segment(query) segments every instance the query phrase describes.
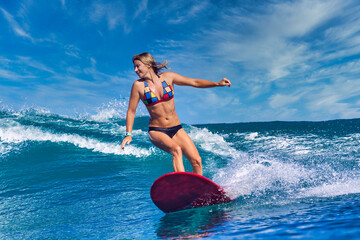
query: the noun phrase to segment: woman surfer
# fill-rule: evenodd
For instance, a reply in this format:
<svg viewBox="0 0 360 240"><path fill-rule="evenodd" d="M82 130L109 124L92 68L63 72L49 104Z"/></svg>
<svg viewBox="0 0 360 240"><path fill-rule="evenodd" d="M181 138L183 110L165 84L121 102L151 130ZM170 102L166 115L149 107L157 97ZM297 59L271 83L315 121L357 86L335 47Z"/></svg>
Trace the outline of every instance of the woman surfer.
<svg viewBox="0 0 360 240"><path fill-rule="evenodd" d="M201 158L193 142L182 127L175 109L174 96L174 92L173 88L174 84L181 86L190 86L200 88L208 88L222 86L231 86L231 82L224 77L220 82L215 82L199 79L194 79L185 77L173 72L168 72L160 73L161 70L167 66L167 61L158 65L150 53L143 53L133 56L134 71L140 78L133 83L126 119L126 135L121 144L122 149L132 141L132 130L137 106L140 99L144 102L150 115L149 130L149 137L152 143L159 148L171 154L173 158L173 166L175 172L185 172L182 158L183 154L189 160L193 168L193 173L202 175L202 167Z"/></svg>

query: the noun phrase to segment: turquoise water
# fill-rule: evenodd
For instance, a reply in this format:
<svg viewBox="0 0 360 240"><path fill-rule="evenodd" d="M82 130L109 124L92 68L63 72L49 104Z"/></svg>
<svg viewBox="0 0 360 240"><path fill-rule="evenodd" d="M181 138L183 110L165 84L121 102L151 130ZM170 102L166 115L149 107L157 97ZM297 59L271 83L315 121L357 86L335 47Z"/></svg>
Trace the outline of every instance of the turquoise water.
<svg viewBox="0 0 360 240"><path fill-rule="evenodd" d="M220 239L288 239L295 238L318 239L360 239L360 167L359 163L360 119L319 122L283 122L220 124L184 126L198 148L203 160L204 175L223 186L235 201L231 203L194 209L168 214L164 214L152 203L149 193L152 182L160 176L172 170L171 156L152 146L147 135L148 116L136 117L133 143L123 151L119 148L125 132L125 120L120 117L103 117L99 116L75 117L61 116L47 112L30 110L21 112L1 110L0 118L0 239L176 239L197 238ZM190 164L185 160L185 170L191 171Z"/></svg>

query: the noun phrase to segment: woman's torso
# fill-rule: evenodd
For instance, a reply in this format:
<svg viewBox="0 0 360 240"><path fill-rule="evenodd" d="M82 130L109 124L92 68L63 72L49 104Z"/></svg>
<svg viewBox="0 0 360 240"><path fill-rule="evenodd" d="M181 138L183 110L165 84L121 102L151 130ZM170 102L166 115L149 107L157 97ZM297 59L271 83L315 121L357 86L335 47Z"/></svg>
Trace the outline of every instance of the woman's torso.
<svg viewBox="0 0 360 240"><path fill-rule="evenodd" d="M152 127L164 127L162 128L172 127L180 124L180 121L175 110L174 95L173 87L171 79L167 79L166 74L162 74L152 82L150 81L141 80L143 86L140 91L141 91L141 99L145 104L150 115L150 119L149 126ZM153 93L152 96L156 96L156 98L150 99L149 89Z"/></svg>

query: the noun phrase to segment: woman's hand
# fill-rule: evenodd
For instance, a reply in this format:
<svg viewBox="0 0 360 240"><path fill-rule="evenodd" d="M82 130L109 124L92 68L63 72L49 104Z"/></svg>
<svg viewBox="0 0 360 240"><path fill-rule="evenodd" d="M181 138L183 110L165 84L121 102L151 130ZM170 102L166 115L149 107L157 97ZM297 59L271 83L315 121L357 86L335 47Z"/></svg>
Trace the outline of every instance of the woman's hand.
<svg viewBox="0 0 360 240"><path fill-rule="evenodd" d="M121 146L121 147L124 151L125 145L126 144L130 144L131 140L132 142L132 137L130 136L126 136L123 140Z"/></svg>
<svg viewBox="0 0 360 240"><path fill-rule="evenodd" d="M221 87L225 86L229 86L230 88L231 84L230 80L226 79L228 78L223 78L219 83L218 81L219 86L223 86Z"/></svg>

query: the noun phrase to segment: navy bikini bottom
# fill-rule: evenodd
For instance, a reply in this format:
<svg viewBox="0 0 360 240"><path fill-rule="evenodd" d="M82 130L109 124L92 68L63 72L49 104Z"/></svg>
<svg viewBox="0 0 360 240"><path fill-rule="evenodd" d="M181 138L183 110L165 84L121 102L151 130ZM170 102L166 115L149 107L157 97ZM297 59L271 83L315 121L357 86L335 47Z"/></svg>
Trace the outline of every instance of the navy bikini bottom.
<svg viewBox="0 0 360 240"><path fill-rule="evenodd" d="M171 138L182 128L181 124L173 127L167 128L153 127L149 127L149 128L148 132L153 131L158 131L166 134Z"/></svg>

